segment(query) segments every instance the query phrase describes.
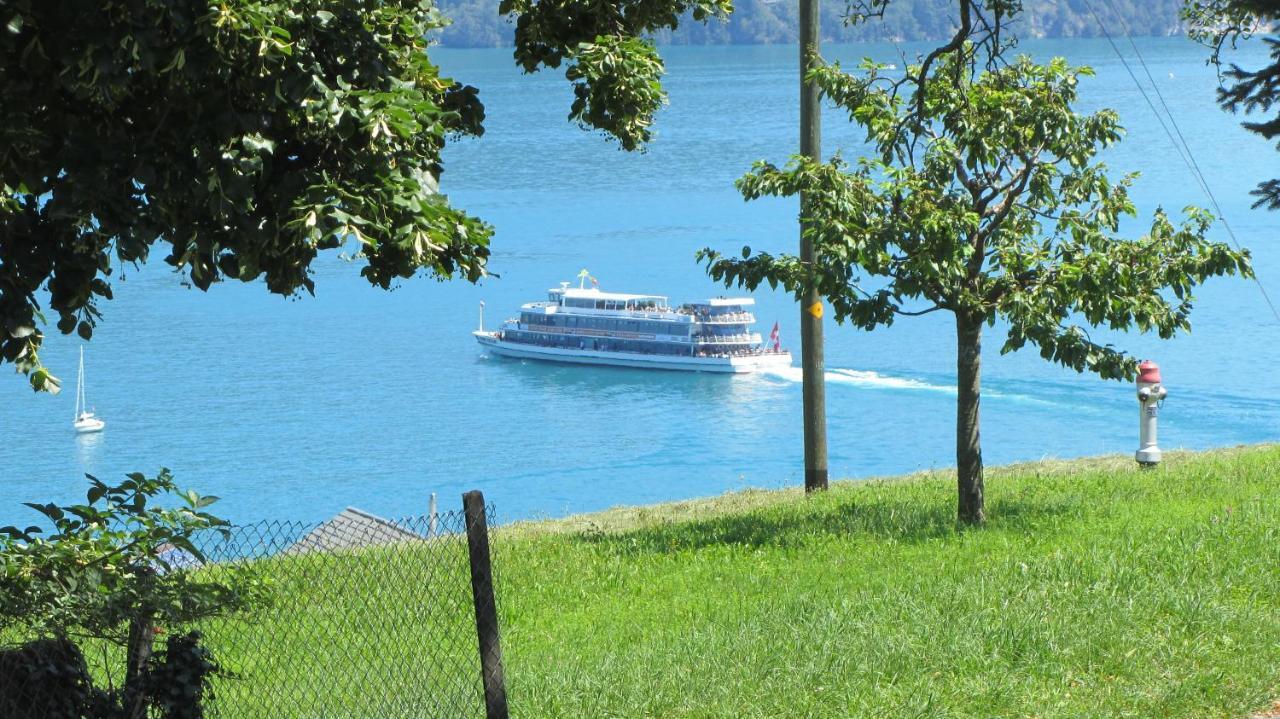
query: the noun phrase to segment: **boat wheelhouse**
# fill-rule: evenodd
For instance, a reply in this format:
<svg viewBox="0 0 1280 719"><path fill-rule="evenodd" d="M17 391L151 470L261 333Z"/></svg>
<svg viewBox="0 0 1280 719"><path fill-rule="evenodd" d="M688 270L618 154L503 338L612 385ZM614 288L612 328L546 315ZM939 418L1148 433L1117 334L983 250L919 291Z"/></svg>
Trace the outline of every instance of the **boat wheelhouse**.
<svg viewBox="0 0 1280 719"><path fill-rule="evenodd" d="M670 307L667 296L604 292L595 287L570 288L567 282L548 291L547 300L523 304L519 316L506 320L497 331L484 331L482 314L480 329L473 333L481 345L491 353L510 357L577 363L665 369L739 373L791 366L791 355L777 341L776 325L769 345L765 345L760 334L754 330L753 298L717 298Z"/></svg>

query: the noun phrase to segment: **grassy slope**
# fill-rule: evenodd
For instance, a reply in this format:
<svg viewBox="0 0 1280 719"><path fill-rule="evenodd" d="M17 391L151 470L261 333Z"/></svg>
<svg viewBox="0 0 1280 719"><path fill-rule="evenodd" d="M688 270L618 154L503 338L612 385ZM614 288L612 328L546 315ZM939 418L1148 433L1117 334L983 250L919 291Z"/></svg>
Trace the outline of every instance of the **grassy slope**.
<svg viewBox="0 0 1280 719"><path fill-rule="evenodd" d="M1138 472L1123 458L1023 465L988 472L989 526L977 531L955 527L953 479L942 473L889 482L840 483L825 495L805 500L796 492L749 492L714 499L505 528L497 538L508 684L515 716L610 717L1241 717L1280 690L1280 446L1172 455L1160 471Z"/></svg>

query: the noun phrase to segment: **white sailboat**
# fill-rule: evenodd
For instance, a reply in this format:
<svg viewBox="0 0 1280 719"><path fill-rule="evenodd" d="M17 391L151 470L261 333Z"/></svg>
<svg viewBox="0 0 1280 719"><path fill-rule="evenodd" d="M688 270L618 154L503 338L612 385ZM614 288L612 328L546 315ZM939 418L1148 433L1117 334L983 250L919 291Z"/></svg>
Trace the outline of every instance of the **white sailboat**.
<svg viewBox="0 0 1280 719"><path fill-rule="evenodd" d="M84 369L83 347L80 347L80 361L77 382L77 391L74 426L76 432L82 434L102 431L105 427L105 422L95 416L94 412L89 410L85 400L84 379L85 374Z"/></svg>

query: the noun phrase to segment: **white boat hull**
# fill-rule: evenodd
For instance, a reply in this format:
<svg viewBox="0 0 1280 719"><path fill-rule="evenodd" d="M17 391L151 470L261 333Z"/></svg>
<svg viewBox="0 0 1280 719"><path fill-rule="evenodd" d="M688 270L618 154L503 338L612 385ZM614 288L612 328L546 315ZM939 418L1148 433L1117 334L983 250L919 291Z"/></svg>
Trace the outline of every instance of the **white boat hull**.
<svg viewBox="0 0 1280 719"><path fill-rule="evenodd" d="M769 353L736 357L694 357L585 350L547 347L522 343L504 342L492 332L477 331L473 333L480 345L493 354L514 358L539 360L566 363L684 371L693 371L723 373L746 373L792 366L792 359L789 352Z"/></svg>
<svg viewBox="0 0 1280 719"><path fill-rule="evenodd" d="M94 433L101 431L105 428L105 422L95 418L87 418L75 421L73 425L76 432L80 434Z"/></svg>

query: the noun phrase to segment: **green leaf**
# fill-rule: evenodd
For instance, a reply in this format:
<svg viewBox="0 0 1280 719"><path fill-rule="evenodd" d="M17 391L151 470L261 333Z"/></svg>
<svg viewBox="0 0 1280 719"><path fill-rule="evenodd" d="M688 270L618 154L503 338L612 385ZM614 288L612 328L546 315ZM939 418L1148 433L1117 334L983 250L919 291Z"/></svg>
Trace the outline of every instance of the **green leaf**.
<svg viewBox="0 0 1280 719"><path fill-rule="evenodd" d="M55 505L50 503L42 504L30 503L22 503L28 507L34 509L50 519L56 522L63 519L65 515L62 509Z"/></svg>
<svg viewBox="0 0 1280 719"><path fill-rule="evenodd" d="M31 373L30 378L30 382L34 391L47 393L55 395L61 391L61 381L42 367Z"/></svg>
<svg viewBox="0 0 1280 719"><path fill-rule="evenodd" d="M95 485L90 488L87 493L87 499L90 504L93 504L97 502L105 495L107 490L105 486L99 485Z"/></svg>

